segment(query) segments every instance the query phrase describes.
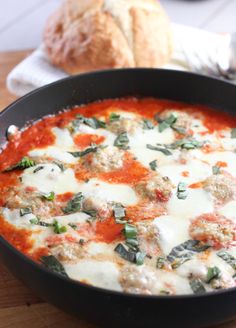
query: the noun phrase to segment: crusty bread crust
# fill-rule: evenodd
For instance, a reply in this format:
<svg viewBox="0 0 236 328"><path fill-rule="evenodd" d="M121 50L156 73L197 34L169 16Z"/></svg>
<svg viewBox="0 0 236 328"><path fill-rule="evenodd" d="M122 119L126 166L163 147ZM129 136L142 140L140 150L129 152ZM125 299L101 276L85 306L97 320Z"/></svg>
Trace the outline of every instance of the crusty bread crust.
<svg viewBox="0 0 236 328"><path fill-rule="evenodd" d="M46 25L44 33L44 41L49 58L53 64L61 68L70 74L74 74L86 71L109 68L130 67L159 67L169 61L171 55L172 43L172 35L169 21L162 8L155 0L66 0L63 4L49 19ZM122 20L123 18L127 20L124 25ZM116 6L112 7L114 1L116 1ZM119 11L115 8L120 5Z"/></svg>

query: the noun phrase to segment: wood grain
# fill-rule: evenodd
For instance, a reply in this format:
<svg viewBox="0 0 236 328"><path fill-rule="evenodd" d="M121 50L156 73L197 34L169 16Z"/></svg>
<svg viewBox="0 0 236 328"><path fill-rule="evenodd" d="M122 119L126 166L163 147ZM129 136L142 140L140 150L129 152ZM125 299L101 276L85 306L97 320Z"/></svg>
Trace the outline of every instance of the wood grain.
<svg viewBox="0 0 236 328"><path fill-rule="evenodd" d="M79 320L44 302L20 282L0 263L0 328L95 328L95 326L83 321ZM0 53L0 110L6 107L10 102L14 101L16 97L7 91L5 83L7 75L14 66L32 52L28 51ZM213 328L236 328L236 320L216 327Z"/></svg>

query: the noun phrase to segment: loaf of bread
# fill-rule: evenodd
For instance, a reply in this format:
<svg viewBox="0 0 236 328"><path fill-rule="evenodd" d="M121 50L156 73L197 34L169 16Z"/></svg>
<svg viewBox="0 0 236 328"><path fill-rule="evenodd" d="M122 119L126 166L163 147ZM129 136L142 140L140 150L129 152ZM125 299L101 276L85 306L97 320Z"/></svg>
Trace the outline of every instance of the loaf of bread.
<svg viewBox="0 0 236 328"><path fill-rule="evenodd" d="M47 53L50 60L53 64L72 74L93 70L112 68L137 67L160 67L169 61L172 50L172 34L169 20L159 2L155 0L64 0L63 4L58 9L49 19L46 25L44 33L44 41Z"/></svg>

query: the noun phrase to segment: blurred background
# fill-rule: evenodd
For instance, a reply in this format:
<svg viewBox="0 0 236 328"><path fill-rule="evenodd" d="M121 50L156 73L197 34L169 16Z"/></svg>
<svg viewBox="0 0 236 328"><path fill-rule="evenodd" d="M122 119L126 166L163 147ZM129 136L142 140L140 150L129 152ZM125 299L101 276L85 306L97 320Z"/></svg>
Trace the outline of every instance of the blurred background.
<svg viewBox="0 0 236 328"><path fill-rule="evenodd" d="M28 49L36 48L40 44L41 40L43 27L48 16L60 4L62 0L0 0L0 51L6 51ZM209 31L218 32L231 32L236 31L236 0L160 0L173 22L184 24L205 29Z"/></svg>

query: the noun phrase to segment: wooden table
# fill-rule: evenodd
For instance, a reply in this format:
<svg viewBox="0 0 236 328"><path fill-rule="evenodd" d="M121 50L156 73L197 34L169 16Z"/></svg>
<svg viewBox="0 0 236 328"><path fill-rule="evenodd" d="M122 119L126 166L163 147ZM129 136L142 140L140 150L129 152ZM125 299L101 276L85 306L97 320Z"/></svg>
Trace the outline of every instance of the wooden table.
<svg viewBox="0 0 236 328"><path fill-rule="evenodd" d="M0 328L95 328L95 326L80 320L74 318L57 309L57 308L44 302L31 291L21 283L1 264L0 265ZM17 99L7 91L5 84L5 80L8 73L14 66L30 53L30 51L22 51L16 52L0 53L0 111L11 102ZM236 320L216 327L213 328L236 328Z"/></svg>

